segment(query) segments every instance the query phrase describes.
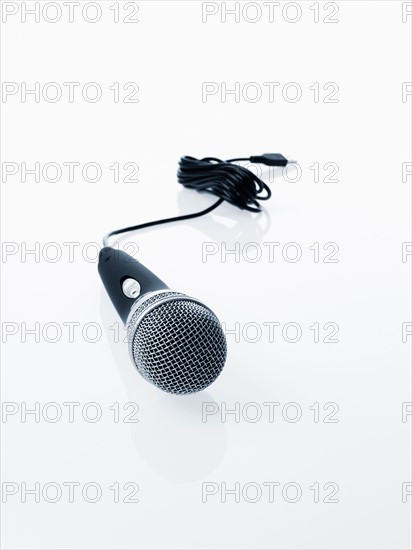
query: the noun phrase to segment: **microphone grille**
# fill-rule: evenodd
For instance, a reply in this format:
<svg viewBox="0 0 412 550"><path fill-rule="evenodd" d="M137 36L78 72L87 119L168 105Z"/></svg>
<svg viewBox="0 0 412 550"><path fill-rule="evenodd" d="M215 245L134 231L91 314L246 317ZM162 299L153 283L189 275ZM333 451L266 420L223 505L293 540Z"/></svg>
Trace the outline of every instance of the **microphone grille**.
<svg viewBox="0 0 412 550"><path fill-rule="evenodd" d="M172 292L162 292L147 299L135 310L128 325L130 348L132 358L137 368L144 378L166 392L177 394L188 394L202 390L211 384L219 375L225 363L227 352L226 339L218 319L213 312L201 303L180 293Z"/></svg>

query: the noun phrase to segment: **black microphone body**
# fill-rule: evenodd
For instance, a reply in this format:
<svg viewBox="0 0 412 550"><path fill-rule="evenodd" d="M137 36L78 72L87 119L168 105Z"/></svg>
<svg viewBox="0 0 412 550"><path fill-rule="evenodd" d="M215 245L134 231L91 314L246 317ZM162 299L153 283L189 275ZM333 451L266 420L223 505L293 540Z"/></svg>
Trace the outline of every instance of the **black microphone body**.
<svg viewBox="0 0 412 550"><path fill-rule="evenodd" d="M122 321L126 323L132 307L137 298L149 292L168 289L167 285L148 269L139 262L123 251L109 247L105 247L100 251L99 258L98 269L100 276L108 294ZM124 284L126 280L136 281L140 287L140 290L136 296L131 295L127 296L124 291Z"/></svg>

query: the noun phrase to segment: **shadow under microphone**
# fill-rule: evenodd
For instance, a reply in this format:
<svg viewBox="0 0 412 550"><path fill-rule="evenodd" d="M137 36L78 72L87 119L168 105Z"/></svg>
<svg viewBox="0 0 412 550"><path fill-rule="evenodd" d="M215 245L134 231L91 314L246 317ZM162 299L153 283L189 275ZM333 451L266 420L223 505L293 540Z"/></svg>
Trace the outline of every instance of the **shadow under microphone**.
<svg viewBox="0 0 412 550"><path fill-rule="evenodd" d="M170 290L166 284L148 269L125 252L105 246L99 254L98 271L108 294L126 328L130 356L137 369L145 379L164 391L175 394L189 394L203 390L219 376L225 364L227 353L226 339L219 321L214 313L200 301L181 293Z"/></svg>

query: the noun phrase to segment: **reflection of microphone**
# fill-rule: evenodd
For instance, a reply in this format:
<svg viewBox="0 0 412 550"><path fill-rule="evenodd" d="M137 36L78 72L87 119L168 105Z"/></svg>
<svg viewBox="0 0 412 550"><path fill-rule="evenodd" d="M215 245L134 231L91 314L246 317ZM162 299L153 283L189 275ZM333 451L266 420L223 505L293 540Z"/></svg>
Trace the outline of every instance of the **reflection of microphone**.
<svg viewBox="0 0 412 550"><path fill-rule="evenodd" d="M218 319L211 310L198 300L170 290L160 279L142 265L125 253L107 246L111 236L166 223L195 218L209 213L225 201L251 212L261 212L259 200L269 200L271 193L269 187L251 171L235 162L247 162L264 164L270 166L286 166L289 161L281 154L265 154L246 158L236 158L225 161L212 157L199 160L192 157L182 157L179 164L178 181L185 187L212 194L218 197L217 201L203 211L177 217L149 222L112 231L103 238L104 247L100 252L98 269L108 294L127 328L130 355L137 368L144 378L166 392L177 394L188 394L202 390L211 384L219 375L225 363L227 351L226 340Z"/></svg>
<svg viewBox="0 0 412 550"><path fill-rule="evenodd" d="M218 377L225 363L227 350L225 336L216 315L201 302L178 292L171 291L165 284L150 271L126 253L106 246L100 252L98 270L107 291L117 311L127 328L130 355L138 370L144 378L166 392L177 394L189 394L205 389Z"/></svg>

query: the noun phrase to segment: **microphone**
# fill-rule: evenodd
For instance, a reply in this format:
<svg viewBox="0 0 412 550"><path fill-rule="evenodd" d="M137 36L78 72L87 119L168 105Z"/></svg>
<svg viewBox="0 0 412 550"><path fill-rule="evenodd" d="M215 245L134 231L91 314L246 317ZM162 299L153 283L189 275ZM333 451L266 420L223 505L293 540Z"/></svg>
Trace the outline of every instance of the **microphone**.
<svg viewBox="0 0 412 550"><path fill-rule="evenodd" d="M292 162L282 155L270 153L256 156L235 158L224 161L214 157L199 159L187 156L180 158L177 180L183 187L218 196L218 200L206 209L199 212L148 222L111 231L103 239L104 248L100 251L98 270L110 298L127 329L130 356L137 369L144 378L162 390L174 394L188 394L203 390L216 380L224 366L227 354L226 339L217 316L202 302L179 292L171 291L166 284L140 263L122 251L109 247L109 237L162 224L196 218L211 212L225 201L241 209L254 213L261 212L260 202L271 198L271 191L265 182L247 168L235 163L244 162L257 163L274 167L283 167Z"/></svg>
<svg viewBox="0 0 412 550"><path fill-rule="evenodd" d="M165 283L139 262L124 252L110 247L103 247L99 255L98 271L108 294L120 317L126 326L130 356L138 371L145 379L164 391L173 394L189 394L203 390L216 380L224 366L227 354L226 338L216 315L203 303L182 293L170 290Z"/></svg>

